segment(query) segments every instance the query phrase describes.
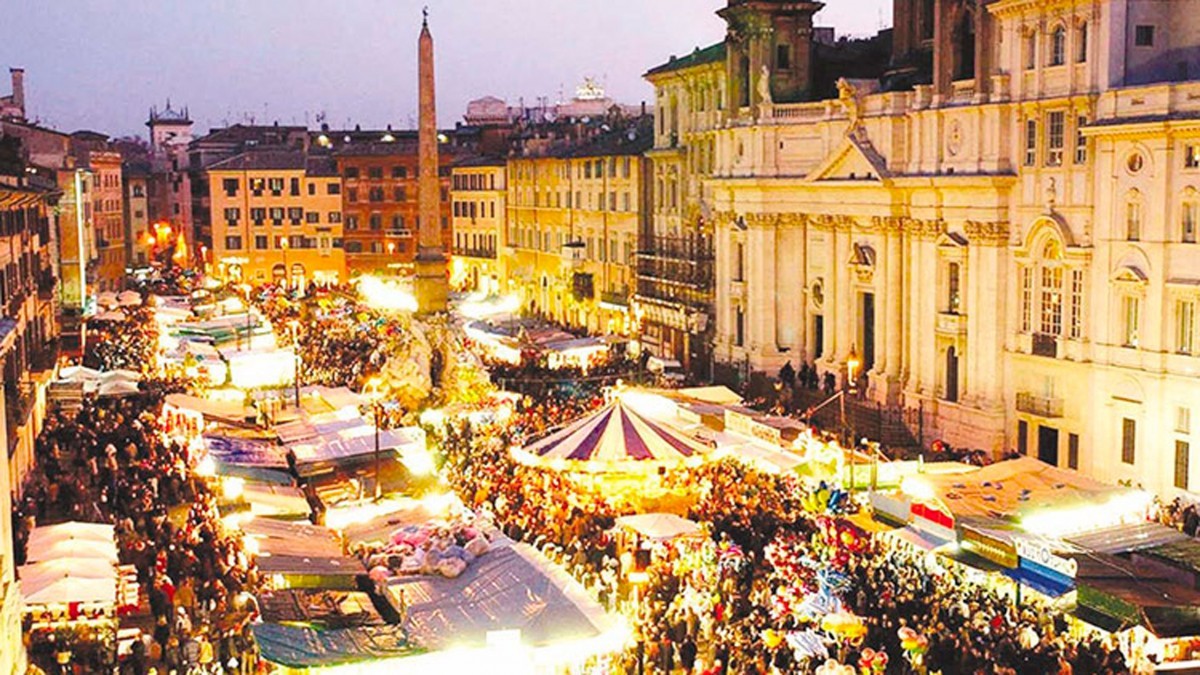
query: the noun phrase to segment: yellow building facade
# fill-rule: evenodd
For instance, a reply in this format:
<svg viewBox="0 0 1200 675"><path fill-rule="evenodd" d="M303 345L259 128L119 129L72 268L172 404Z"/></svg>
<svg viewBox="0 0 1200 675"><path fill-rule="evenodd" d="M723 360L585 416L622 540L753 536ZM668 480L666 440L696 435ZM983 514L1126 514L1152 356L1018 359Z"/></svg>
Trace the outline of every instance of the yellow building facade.
<svg viewBox="0 0 1200 675"><path fill-rule="evenodd" d="M504 235L504 225L507 219L506 160L498 158L480 158L459 163L451 169L451 199L453 239L451 270L451 283L454 288L491 295L501 292L500 245Z"/></svg>
<svg viewBox="0 0 1200 675"><path fill-rule="evenodd" d="M246 152L216 163L208 169L213 231L213 263L219 279L248 284L279 283L301 289L310 284L333 284L347 280L343 243L341 181L332 158L324 156L307 156L298 150L264 150Z"/></svg>
<svg viewBox="0 0 1200 675"><path fill-rule="evenodd" d="M608 138L602 138L546 156L509 159L508 168L508 219L505 233L502 289L520 296L524 310L559 323L599 334L630 335L636 331L636 317L630 307L635 279L638 236L644 224L648 190L647 162L642 155L650 142L648 130L633 127Z"/></svg>

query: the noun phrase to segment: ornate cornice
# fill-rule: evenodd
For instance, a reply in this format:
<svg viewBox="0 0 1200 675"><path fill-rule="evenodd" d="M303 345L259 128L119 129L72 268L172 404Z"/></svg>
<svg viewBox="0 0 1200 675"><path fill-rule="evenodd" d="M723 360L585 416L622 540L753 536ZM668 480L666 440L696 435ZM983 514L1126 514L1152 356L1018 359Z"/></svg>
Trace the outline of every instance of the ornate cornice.
<svg viewBox="0 0 1200 675"><path fill-rule="evenodd" d="M1007 245L1011 233L1009 223L1005 221L983 222L967 220L964 224L964 231L970 244Z"/></svg>

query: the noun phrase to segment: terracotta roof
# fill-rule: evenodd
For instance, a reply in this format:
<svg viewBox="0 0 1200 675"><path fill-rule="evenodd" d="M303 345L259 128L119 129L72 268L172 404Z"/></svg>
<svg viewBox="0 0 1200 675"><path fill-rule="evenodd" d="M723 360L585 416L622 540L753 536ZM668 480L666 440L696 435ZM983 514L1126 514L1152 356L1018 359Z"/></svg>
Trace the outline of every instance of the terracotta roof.
<svg viewBox="0 0 1200 675"><path fill-rule="evenodd" d="M302 170L306 168L306 158L303 152L296 150L251 150L217 162L207 168L211 171L246 171L279 170Z"/></svg>

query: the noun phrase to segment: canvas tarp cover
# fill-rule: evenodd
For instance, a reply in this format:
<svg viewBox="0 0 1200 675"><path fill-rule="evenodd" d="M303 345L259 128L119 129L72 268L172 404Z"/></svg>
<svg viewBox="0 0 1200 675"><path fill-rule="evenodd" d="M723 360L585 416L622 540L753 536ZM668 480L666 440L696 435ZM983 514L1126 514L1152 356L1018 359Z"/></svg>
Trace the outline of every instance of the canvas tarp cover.
<svg viewBox="0 0 1200 675"><path fill-rule="evenodd" d="M408 645L402 626L387 625L323 631L311 627L293 626L271 623L262 623L252 627L261 656L267 661L291 668L318 668L401 657L415 652Z"/></svg>
<svg viewBox="0 0 1200 675"><path fill-rule="evenodd" d="M263 593L259 598L263 621L270 623L305 623L327 630L384 625L384 621L366 593L343 591L289 589Z"/></svg>
<svg viewBox="0 0 1200 675"><path fill-rule="evenodd" d="M206 434L203 438L204 446L211 457L220 465L228 465L273 468L282 468L287 466L284 450L270 440L259 437L254 438L231 435Z"/></svg>
<svg viewBox="0 0 1200 675"><path fill-rule="evenodd" d="M929 475L925 476L944 505L958 518L966 516L982 516L1018 521L1022 514L1047 509L1099 504L1118 495L1131 493L1135 490L1105 484L1072 471L1054 467L1029 457L998 462L969 473L949 475Z"/></svg>
<svg viewBox="0 0 1200 675"><path fill-rule="evenodd" d="M389 599L396 606L402 591L407 610L409 634L414 644L428 650L441 650L450 647L484 647L490 631L520 630L522 644L538 647L595 637L606 630L607 617L601 607L563 571L550 563L533 548L523 544L497 547L472 563L458 578L426 577L399 577L388 583Z"/></svg>

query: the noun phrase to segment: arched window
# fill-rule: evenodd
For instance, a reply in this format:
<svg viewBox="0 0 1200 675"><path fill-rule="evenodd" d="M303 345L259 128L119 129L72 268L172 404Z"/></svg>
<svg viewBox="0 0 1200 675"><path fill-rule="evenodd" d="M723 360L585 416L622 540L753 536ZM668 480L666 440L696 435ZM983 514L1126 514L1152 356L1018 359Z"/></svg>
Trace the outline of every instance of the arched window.
<svg viewBox="0 0 1200 675"><path fill-rule="evenodd" d="M1085 63L1088 58L1088 25L1085 21L1078 25L1076 35L1076 63Z"/></svg>
<svg viewBox="0 0 1200 675"><path fill-rule="evenodd" d="M1084 337L1084 269L1066 259L1062 241L1057 235L1052 234L1037 239L1040 243L1031 250L1028 263L1019 268L1020 298L1020 324L1022 332L1034 334L1036 343L1039 336L1045 343L1046 355L1051 355L1051 347L1055 341L1064 339L1079 340Z"/></svg>
<svg viewBox="0 0 1200 675"><path fill-rule="evenodd" d="M1060 24L1053 31L1051 35L1050 48L1050 66L1056 66L1064 65L1066 60L1066 28Z"/></svg>
<svg viewBox="0 0 1200 675"><path fill-rule="evenodd" d="M1029 30L1024 37L1024 47L1025 67L1028 71L1035 69L1037 65L1037 34L1035 30Z"/></svg>
<svg viewBox="0 0 1200 675"><path fill-rule="evenodd" d="M1197 226L1200 225L1200 197L1194 188L1188 187L1184 192L1184 197L1181 207L1181 243L1195 243Z"/></svg>

